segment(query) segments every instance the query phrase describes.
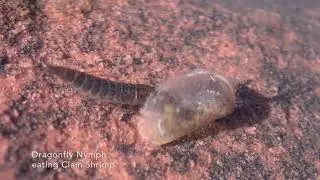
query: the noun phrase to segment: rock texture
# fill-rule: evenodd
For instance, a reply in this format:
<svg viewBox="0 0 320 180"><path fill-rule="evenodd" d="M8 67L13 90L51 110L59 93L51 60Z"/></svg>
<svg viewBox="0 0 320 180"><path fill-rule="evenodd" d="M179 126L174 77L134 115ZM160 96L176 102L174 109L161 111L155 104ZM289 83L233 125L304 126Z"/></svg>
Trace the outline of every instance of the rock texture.
<svg viewBox="0 0 320 180"><path fill-rule="evenodd" d="M163 179L167 178L220 179L318 179L320 172L320 36L320 4L315 0L306 1L302 4L297 1L263 1L239 0L232 3L228 1L206 1L194 0L172 1L81 0L77 1L67 0L0 0L0 177L15 179L88 179ZM153 86L178 72L197 67L215 70L222 74L247 83L238 90L237 110L230 116L219 120L210 127L163 147L153 147L144 142L137 133L138 112L136 107L122 106L101 102L82 95L56 77L45 71L40 64L44 62L67 67L83 71L102 78L123 82L144 84ZM101 151L109 156L101 160L115 164L114 168L33 168L32 163L46 162L45 158L31 158L32 151L46 152L80 151L90 153ZM61 163L64 159L59 158L49 161L53 163ZM75 163L85 161L78 158L69 161Z"/></svg>

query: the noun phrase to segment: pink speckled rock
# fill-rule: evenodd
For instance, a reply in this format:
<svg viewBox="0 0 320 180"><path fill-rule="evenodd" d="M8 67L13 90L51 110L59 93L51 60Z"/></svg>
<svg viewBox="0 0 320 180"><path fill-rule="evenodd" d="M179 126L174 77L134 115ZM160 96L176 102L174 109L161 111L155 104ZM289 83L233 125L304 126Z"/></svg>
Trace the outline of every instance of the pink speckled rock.
<svg viewBox="0 0 320 180"><path fill-rule="evenodd" d="M226 1L219 0L211 1L188 0L178 1L162 0L158 1L62 0L12 0L8 1L0 0L0 178L15 179L198 179L319 179L320 120L319 104L320 100L319 91L320 38L319 29L319 1L313 0L303 1L303 5L297 1L276 0L264 1L250 0ZM102 78L119 82L154 86L183 71L196 67L215 71L221 75L249 83L238 88L236 95L236 106L232 114L209 124L204 128L177 141L161 147L153 147L142 141L138 131L139 108L106 103L80 94L72 87L43 69L41 63L53 64L74 69ZM104 152L106 156L97 160L93 157L86 158L35 158L31 156L32 151L43 152L80 152L87 153ZM61 167L64 161L71 163L101 162L114 164L113 168ZM32 163L58 163L59 168L33 168Z"/></svg>

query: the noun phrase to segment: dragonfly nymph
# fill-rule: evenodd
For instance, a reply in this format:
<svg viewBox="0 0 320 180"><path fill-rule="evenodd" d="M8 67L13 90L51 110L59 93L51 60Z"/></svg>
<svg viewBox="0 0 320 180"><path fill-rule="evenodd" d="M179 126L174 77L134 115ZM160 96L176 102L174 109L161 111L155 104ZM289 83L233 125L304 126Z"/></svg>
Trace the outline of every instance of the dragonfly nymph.
<svg viewBox="0 0 320 180"><path fill-rule="evenodd" d="M143 104L148 96L154 89L153 87L147 85L141 84L132 84L112 81L110 80L104 79L82 72L72 69L60 66L46 65L47 69L54 74L55 74L62 79L70 83L81 91L100 98L101 99L117 104L139 105Z"/></svg>

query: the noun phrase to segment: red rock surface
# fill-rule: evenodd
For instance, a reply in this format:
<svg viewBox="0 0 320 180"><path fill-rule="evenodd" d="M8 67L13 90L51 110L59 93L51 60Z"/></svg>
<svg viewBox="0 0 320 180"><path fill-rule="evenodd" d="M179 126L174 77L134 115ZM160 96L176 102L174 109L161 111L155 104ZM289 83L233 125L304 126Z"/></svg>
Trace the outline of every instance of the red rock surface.
<svg viewBox="0 0 320 180"><path fill-rule="evenodd" d="M0 177L12 179L73 179L77 178L118 179L239 179L318 179L320 170L320 90L320 33L320 3L315 1L275 1L263 1L239 0L232 3L228 1L155 1L59 0L28 1L16 0L8 1L0 0ZM103 78L125 82L155 85L178 72L195 67L203 67L214 70L243 82L251 80L246 86L242 86L238 92L238 107L232 116L219 120L210 127L163 147L153 147L144 142L137 133L137 121L139 117L137 109L95 101L78 93L70 86L43 70L39 65L42 62L65 66L83 71ZM31 151L46 152L80 151L90 153L104 151L109 157L97 160L116 164L112 169L100 168L32 168L32 163L46 161L46 159L32 158ZM85 159L77 158L70 162L83 162ZM61 163L65 159L53 159L52 162Z"/></svg>

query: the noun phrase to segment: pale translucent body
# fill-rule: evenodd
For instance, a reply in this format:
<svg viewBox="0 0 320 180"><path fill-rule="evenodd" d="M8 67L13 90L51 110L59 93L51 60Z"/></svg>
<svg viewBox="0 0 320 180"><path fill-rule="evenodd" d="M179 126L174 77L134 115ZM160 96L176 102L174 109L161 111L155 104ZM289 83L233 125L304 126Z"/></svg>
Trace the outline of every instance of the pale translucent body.
<svg viewBox="0 0 320 180"><path fill-rule="evenodd" d="M140 112L141 117L139 120L139 131L142 137L143 137L155 145L161 145L171 142L196 130L214 121L219 118L229 115L233 112L235 105L235 91L232 83L229 82L228 79L216 73L200 69L198 69L185 74L168 80L156 87L155 91L150 94Z"/></svg>

